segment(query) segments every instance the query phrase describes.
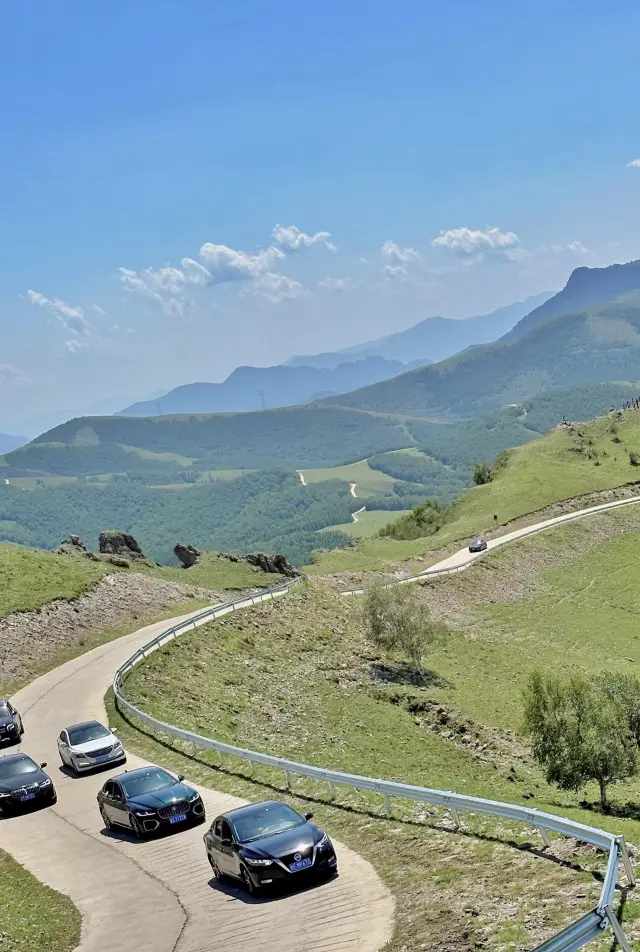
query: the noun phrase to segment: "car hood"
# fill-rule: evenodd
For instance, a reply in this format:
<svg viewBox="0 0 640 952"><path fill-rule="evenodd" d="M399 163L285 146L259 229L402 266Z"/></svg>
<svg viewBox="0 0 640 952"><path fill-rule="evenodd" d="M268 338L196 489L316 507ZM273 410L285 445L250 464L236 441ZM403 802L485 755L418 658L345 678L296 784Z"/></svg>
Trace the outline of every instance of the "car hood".
<svg viewBox="0 0 640 952"><path fill-rule="evenodd" d="M69 745L72 752L89 754L93 751L100 750L112 746L116 743L116 737L110 734L99 738L84 742L84 743Z"/></svg>
<svg viewBox="0 0 640 952"><path fill-rule="evenodd" d="M197 792L191 787L183 783L177 783L171 786L164 787L158 790L128 798L128 802L132 805L154 809L169 805L175 801L189 799Z"/></svg>
<svg viewBox="0 0 640 952"><path fill-rule="evenodd" d="M26 786L30 786L36 783L41 783L50 778L41 770L35 771L8 778L0 779L0 792L11 792Z"/></svg>
<svg viewBox="0 0 640 952"><path fill-rule="evenodd" d="M10 724L14 723L13 717L10 715L6 715L8 716L1 716L0 719L0 726L9 726Z"/></svg>
<svg viewBox="0 0 640 952"><path fill-rule="evenodd" d="M264 858L279 857L298 851L303 851L309 849L322 838L323 833L313 824L308 822L286 831L240 845L243 850Z"/></svg>

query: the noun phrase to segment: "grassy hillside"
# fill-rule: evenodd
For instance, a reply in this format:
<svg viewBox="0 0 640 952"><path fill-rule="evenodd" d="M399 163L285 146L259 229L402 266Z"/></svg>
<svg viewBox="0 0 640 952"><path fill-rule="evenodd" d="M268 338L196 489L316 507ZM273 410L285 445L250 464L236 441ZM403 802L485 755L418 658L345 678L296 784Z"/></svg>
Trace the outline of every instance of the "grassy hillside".
<svg viewBox="0 0 640 952"><path fill-rule="evenodd" d="M527 333L513 339L506 337L492 344L472 348L447 360L337 398L329 398L324 402L371 411L426 416L453 415L469 417L506 404L522 402L551 387L579 385L585 383L636 379L640 362L640 291L626 299L593 310L550 317L533 325Z"/></svg>
<svg viewBox="0 0 640 952"><path fill-rule="evenodd" d="M3 457L11 476L39 474L69 475L135 472L141 475L177 471L182 465L177 458L172 462L158 454L178 455L194 461L200 469L264 468L276 465L289 469L338 464L367 457L375 452L410 446L413 442L400 421L333 407L294 407L277 410L243 414L172 416L144 418L98 417L72 420L45 433L32 443ZM152 452L152 456L132 458L131 447Z"/></svg>
<svg viewBox="0 0 640 952"><path fill-rule="evenodd" d="M69 898L44 885L5 853L0 850L0 907L2 911L0 939L3 952L70 952L77 947L80 940L81 922L80 914Z"/></svg>
<svg viewBox="0 0 640 952"><path fill-rule="evenodd" d="M126 682L132 700L162 719L175 718L175 697L184 699L180 725L226 741L333 768L527 804L625 834L632 843L640 840L636 806L640 793L638 777L613 789L613 817L585 808L580 794L561 792L545 782L519 729L522 721L521 690L530 672L542 663L546 670L624 670L640 661L636 624L640 571L635 554L640 542L640 508L565 527L511 550L492 554L466 574L430 584L417 594L451 627L447 639L430 650L425 676L413 678L400 657L384 654L368 642L359 611L361 603L314 588L201 629L155 655ZM340 789L337 809L329 803L324 787L296 779L292 796L310 797L318 819L373 863L395 893L399 915L392 950L444 947L453 922L456 936L465 925L467 939L491 949L530 948L541 938L539 917L531 912L544 904L545 936L592 906L599 882L579 872L591 866L583 850L574 858L568 841L555 841L550 855L578 863L569 880L557 880L562 864L533 859L525 873L516 846L532 839L530 830L465 815L463 837L438 837L445 819L434 811L419 811L403 801L394 801L394 820L385 820L379 798ZM252 783L238 787L245 770L231 760L221 772L205 751L183 760L121 722L128 743L145 755L189 770L192 777L215 778L215 785L257 799L266 794L261 781L281 786L282 779L273 772L255 770ZM634 902L622 911L631 938L640 937L640 906ZM411 853L410 874L404 874L396 857ZM585 790L588 803L598 802L596 789ZM429 909L447 907L446 922ZM472 921L463 917L470 905L479 911Z"/></svg>
<svg viewBox="0 0 640 952"><path fill-rule="evenodd" d="M640 411L630 410L615 412L587 423L557 428L544 437L507 451L491 482L485 485L471 488L446 510L443 526L436 534L404 542L391 539L369 539L355 550L318 554L309 572L322 574L343 571L373 570L394 565L402 560L420 556L454 542L463 541L474 535L485 533L512 520L562 500L640 480L640 467L631 464L629 454L640 451Z"/></svg>
<svg viewBox="0 0 640 952"><path fill-rule="evenodd" d="M409 514L412 510L398 510L394 511L384 510L366 510L358 514L358 521L329 527L329 529L343 533L353 539L374 537L391 521Z"/></svg>

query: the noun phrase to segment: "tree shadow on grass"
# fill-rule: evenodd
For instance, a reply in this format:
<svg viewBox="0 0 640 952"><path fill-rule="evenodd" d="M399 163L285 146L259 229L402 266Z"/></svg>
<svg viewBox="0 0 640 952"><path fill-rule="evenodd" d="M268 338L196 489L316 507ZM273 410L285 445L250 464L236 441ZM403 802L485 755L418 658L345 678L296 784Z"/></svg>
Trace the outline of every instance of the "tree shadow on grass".
<svg viewBox="0 0 640 952"><path fill-rule="evenodd" d="M631 801L624 803L608 803L604 810L598 801L590 801L582 800L579 805L583 809L600 815L624 819L640 820L640 803Z"/></svg>
<svg viewBox="0 0 640 952"><path fill-rule="evenodd" d="M454 688L453 682L442 677L432 670L418 670L408 662L398 662L396 663L374 663L371 669L373 680L378 683L397 684L405 684L420 687Z"/></svg>

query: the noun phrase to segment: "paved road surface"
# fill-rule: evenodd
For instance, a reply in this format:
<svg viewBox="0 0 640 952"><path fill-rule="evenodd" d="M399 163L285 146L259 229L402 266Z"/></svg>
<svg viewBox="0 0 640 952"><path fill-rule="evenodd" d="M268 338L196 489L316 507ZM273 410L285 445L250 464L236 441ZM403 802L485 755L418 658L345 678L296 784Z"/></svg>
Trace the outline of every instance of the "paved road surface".
<svg viewBox="0 0 640 952"><path fill-rule="evenodd" d="M123 768L75 778L61 768L55 738L64 725L96 717L106 721L103 698L115 671L136 649L170 625L162 622L100 647L38 679L15 696L15 703L23 713L26 731L22 747L38 761L46 761L58 790L58 803L54 808L0 821L0 845L44 882L69 895L84 917L80 952L233 952L251 947L272 952L375 952L391 937L394 902L369 863L338 843L339 878L309 890L269 901L250 899L241 889L219 887L212 881L202 842L204 826L140 844L126 835L104 832L95 797L105 780ZM240 803L238 799L200 787L209 816ZM136 757L129 757L129 767L142 765Z"/></svg>

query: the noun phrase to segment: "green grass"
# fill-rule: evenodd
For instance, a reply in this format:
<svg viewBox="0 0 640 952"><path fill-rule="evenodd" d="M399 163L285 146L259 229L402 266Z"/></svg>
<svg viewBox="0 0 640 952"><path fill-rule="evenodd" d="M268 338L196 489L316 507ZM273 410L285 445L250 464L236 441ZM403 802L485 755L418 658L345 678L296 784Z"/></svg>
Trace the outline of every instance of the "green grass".
<svg viewBox="0 0 640 952"><path fill-rule="evenodd" d="M42 884L6 854L0 851L0 947L3 952L70 952L78 945L80 938L80 915L69 898Z"/></svg>
<svg viewBox="0 0 640 952"><path fill-rule="evenodd" d="M557 671L634 670L640 661L637 619L640 609L640 536L630 510L601 516L622 533L581 555L596 530L586 522L565 526L519 543L520 568L561 558L568 564L538 570L532 595L503 603L491 590L514 561L508 549L491 554L466 573L423 587L417 596L452 604L466 592L466 608L447 639L430 652L424 683L408 680L400 658L383 656L366 640L358 602L313 586L198 630L155 655L127 680L127 694L138 705L163 720L176 720L175 697L180 697L180 725L221 740L336 769L528 804L623 834L633 843L640 843L640 822L628 816L605 816L581 805L582 797L548 786L518 733L522 718L521 689L534 666ZM505 846L509 840L521 845L532 832L488 819L464 817L468 837L442 836L442 818L403 801L394 802L395 820L384 820L379 800L367 794L340 790L337 806L330 803L322 786L297 780L294 793L315 799L314 812L338 837L370 859L396 895L399 920L390 950L434 948L445 945L445 924L428 913L436 904L448 908L450 922L462 928L460 905L479 905L480 915L471 923L494 950L534 944L526 935L532 912L543 898L549 927L558 928L592 906L599 883L572 872L566 879L558 867L538 860L525 869L522 851ZM254 798L269 795L263 783L281 790L282 779L275 772L261 771L250 781L244 767L228 759L222 771L208 754L172 753L120 721L128 745L216 787ZM615 809L640 802L639 777L611 789ZM419 704L453 713L452 730L437 733ZM640 938L640 910L627 906L624 919L633 938ZM491 920L486 899L499 898L497 920ZM499 915L505 903L515 908L513 915ZM596 789L585 789L588 801L597 801ZM441 832L414 823L415 819L437 826ZM397 860L411 854L411 865Z"/></svg>
<svg viewBox="0 0 640 952"><path fill-rule="evenodd" d="M150 572L160 578L219 591L229 591L253 588L264 588L276 585L284 580L281 576L256 571L246 562L235 563L212 552L203 552L198 563L188 569L167 567L151 568Z"/></svg>
<svg viewBox="0 0 640 952"><path fill-rule="evenodd" d="M305 480L310 484L336 479L349 483L356 483L356 493L359 498L366 498L380 492L390 491L393 483L397 480L380 471L370 469L366 459L358 462L346 465L302 470Z"/></svg>
<svg viewBox="0 0 640 952"><path fill-rule="evenodd" d="M574 433L561 426L542 438L509 451L507 465L495 474L493 481L483 486L473 487L448 508L444 527L435 535L406 542L375 538L364 542L358 550L319 553L309 570L311 574L327 574L343 571L375 570L487 532L496 524L501 525L562 500L640 480L640 467L630 465L629 452L640 452L640 412L626 410L619 418L617 413L575 426Z"/></svg>
<svg viewBox="0 0 640 952"><path fill-rule="evenodd" d="M343 532L353 538L367 538L375 535L385 526L391 521L403 515L407 514L410 510L391 511L385 510L366 510L358 514L358 523L353 522L328 527L328 531L334 530Z"/></svg>
<svg viewBox="0 0 640 952"><path fill-rule="evenodd" d="M110 570L107 566L84 559L58 556L52 553L5 543L0 545L0 617L16 611L32 611L55 599L72 599L82 594L99 581Z"/></svg>

